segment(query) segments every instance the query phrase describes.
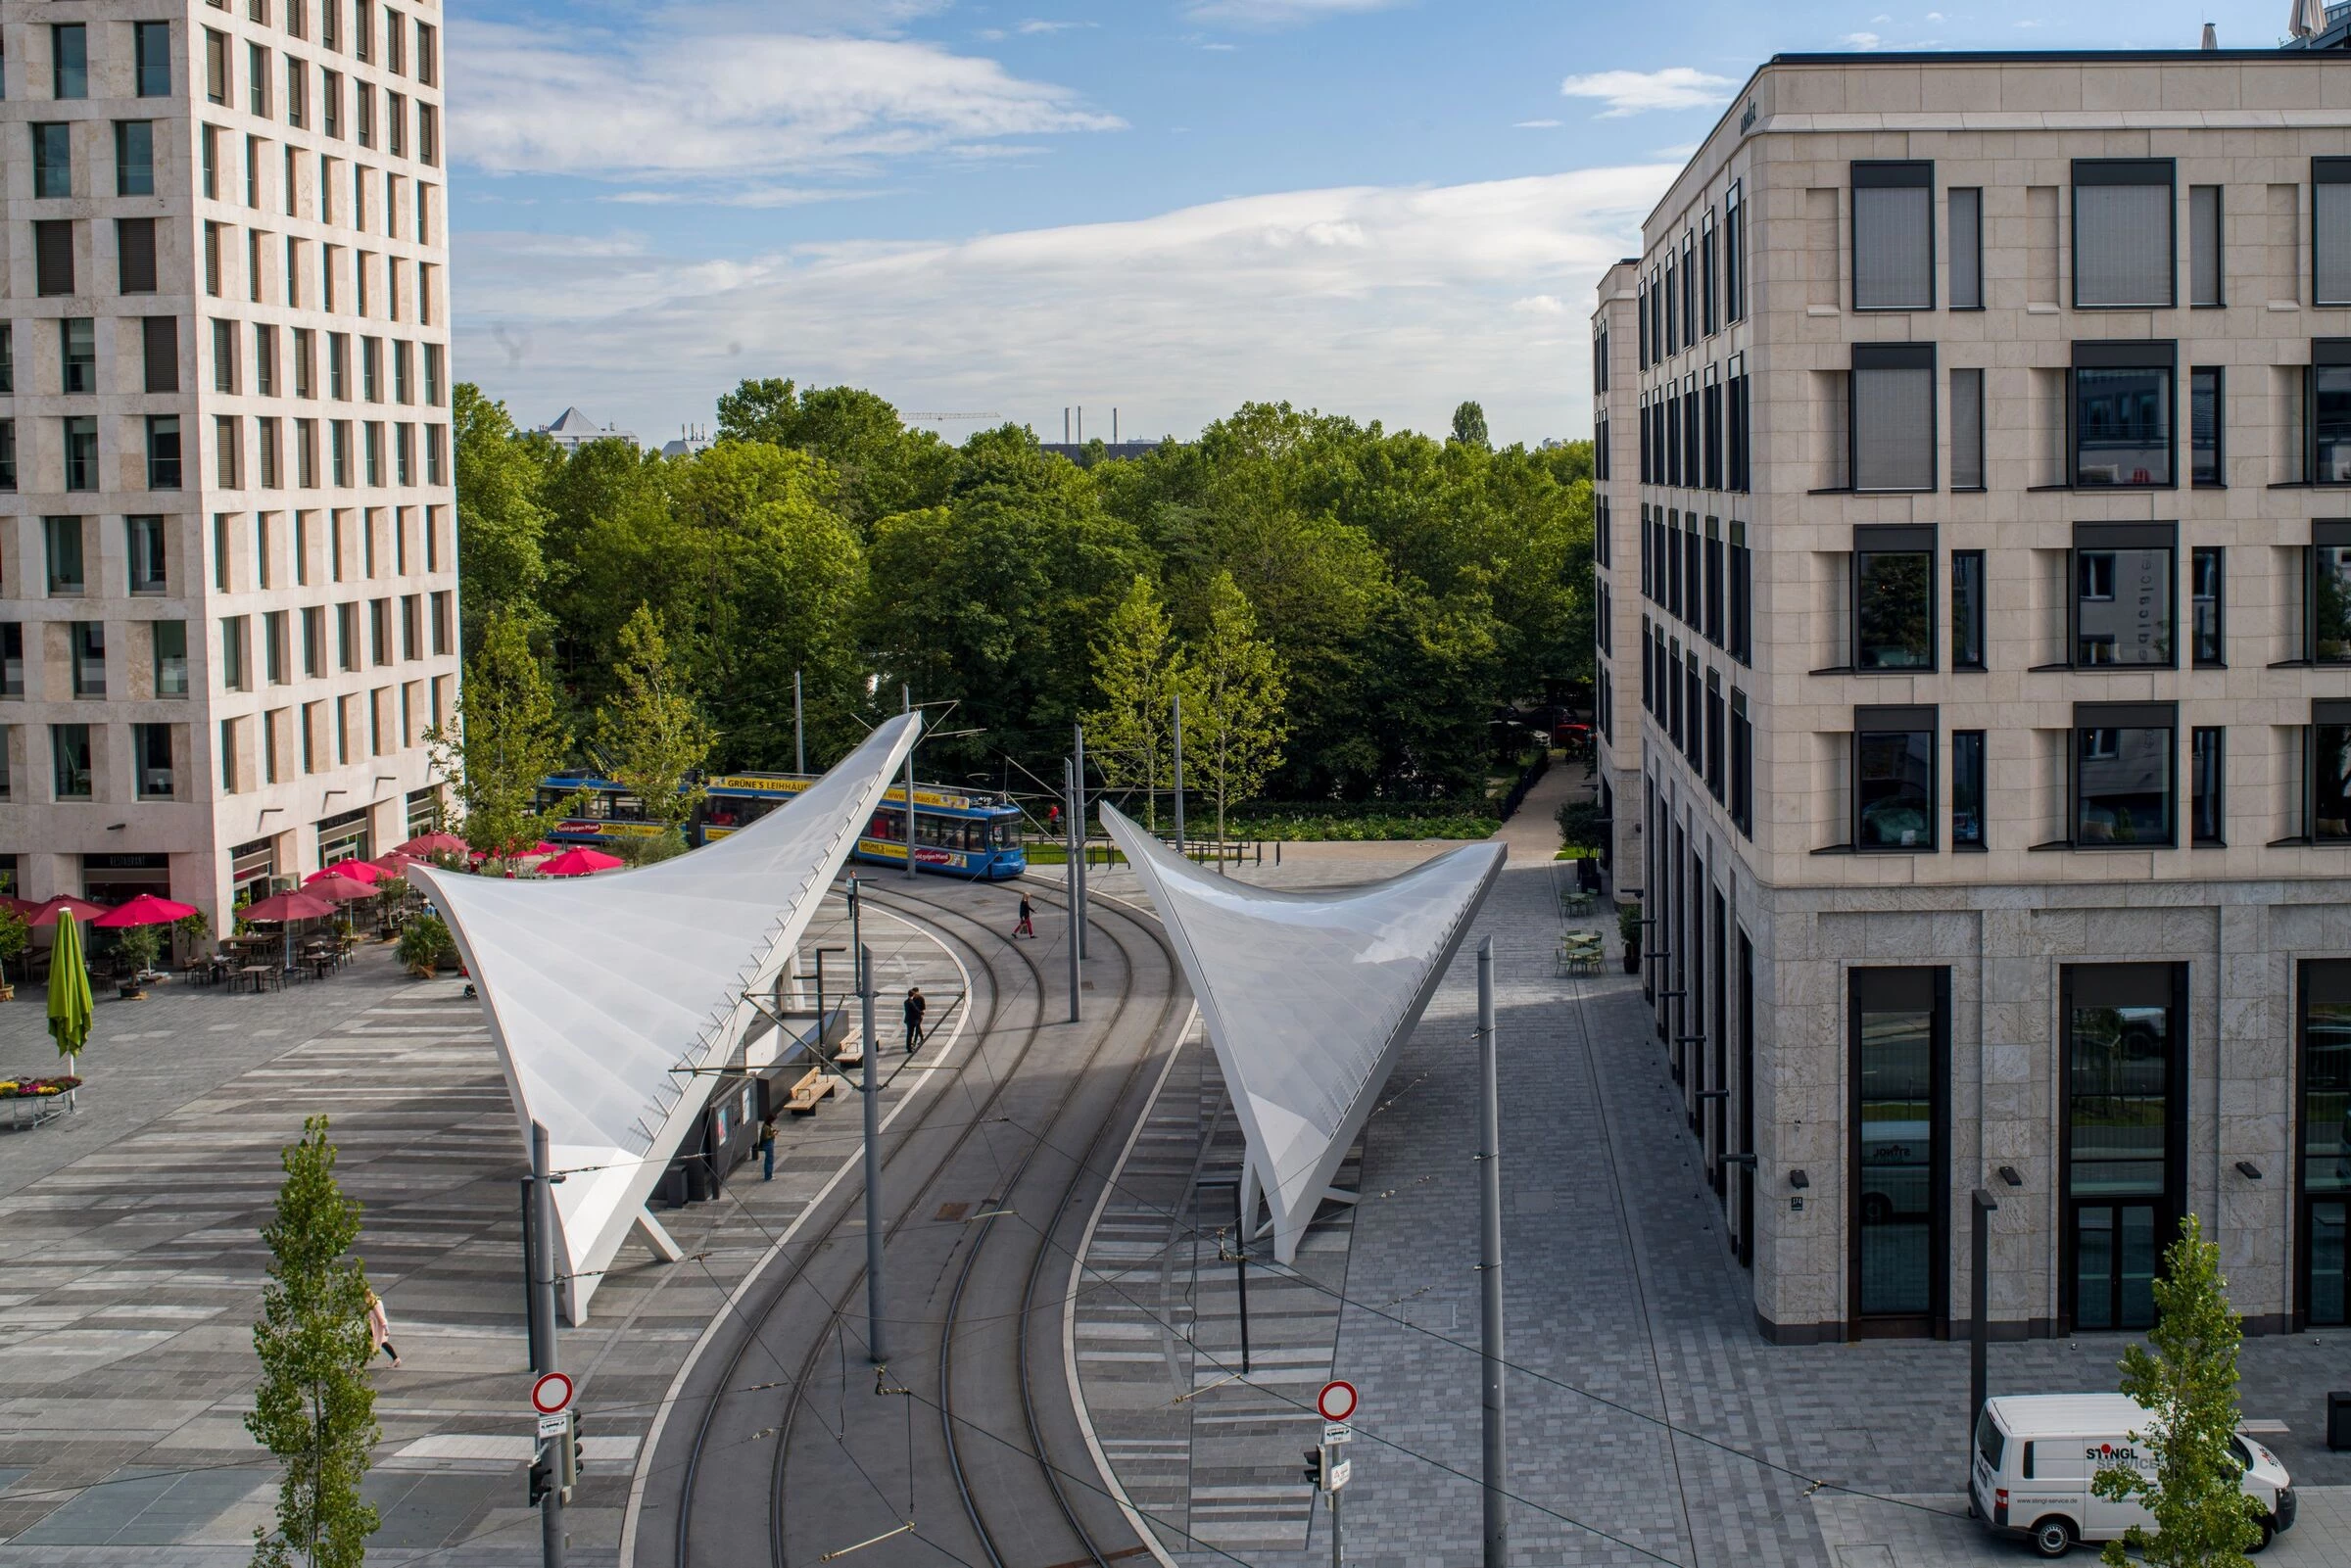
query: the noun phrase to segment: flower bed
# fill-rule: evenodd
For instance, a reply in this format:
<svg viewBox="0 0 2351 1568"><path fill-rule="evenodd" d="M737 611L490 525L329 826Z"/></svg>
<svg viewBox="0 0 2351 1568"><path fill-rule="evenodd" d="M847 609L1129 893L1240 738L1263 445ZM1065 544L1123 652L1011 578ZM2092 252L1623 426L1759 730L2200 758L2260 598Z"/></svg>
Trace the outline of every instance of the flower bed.
<svg viewBox="0 0 2351 1568"><path fill-rule="evenodd" d="M52 1077L22 1076L0 1077L0 1099L24 1099L43 1098L62 1094L78 1088L83 1081L77 1076L69 1074Z"/></svg>

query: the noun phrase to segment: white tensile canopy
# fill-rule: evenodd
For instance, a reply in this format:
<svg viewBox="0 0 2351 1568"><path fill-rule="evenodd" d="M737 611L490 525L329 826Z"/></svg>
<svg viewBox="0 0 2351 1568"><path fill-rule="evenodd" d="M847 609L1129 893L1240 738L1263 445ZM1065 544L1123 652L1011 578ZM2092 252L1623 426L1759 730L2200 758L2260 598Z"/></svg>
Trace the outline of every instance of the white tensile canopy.
<svg viewBox="0 0 2351 1568"><path fill-rule="evenodd" d="M858 748L801 794L746 828L684 856L639 869L569 879L511 880L411 867L409 873L445 916L477 989L506 1075L526 1151L535 1121L548 1129L558 1220L558 1270L565 1278L565 1316L578 1323L604 1269L639 1218L649 1196L718 1081L705 1069L725 1067L760 1012L748 997L772 986L791 963L800 937L919 734L920 715L899 715L880 726Z"/></svg>
<svg viewBox="0 0 2351 1568"><path fill-rule="evenodd" d="M1099 812L1111 836L1136 870L1167 930L1198 1003L1245 1136L1244 1205L1253 1215L1260 1185L1271 1211L1276 1259L1289 1264L1332 1179L1505 860L1505 847L1494 842L1468 845L1384 880L1319 891L1280 891L1222 877L1180 858L1105 802Z"/></svg>

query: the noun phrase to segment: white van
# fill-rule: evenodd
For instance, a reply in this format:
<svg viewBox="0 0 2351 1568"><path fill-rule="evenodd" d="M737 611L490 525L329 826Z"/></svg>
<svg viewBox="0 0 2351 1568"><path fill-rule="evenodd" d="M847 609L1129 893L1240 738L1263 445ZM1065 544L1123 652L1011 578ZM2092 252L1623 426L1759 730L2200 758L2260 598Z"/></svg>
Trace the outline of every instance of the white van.
<svg viewBox="0 0 2351 1568"><path fill-rule="evenodd" d="M1977 1428L1971 1491L1972 1511L1997 1533L2028 1538L2043 1557L2061 1557L2075 1544L2120 1539L2131 1525L2153 1526L2150 1512L2136 1499L2118 1502L2094 1496L2090 1486L2098 1470L2128 1463L2150 1473L2153 1462L2129 1436L2148 1424L2149 1412L2126 1395L2003 1396L1988 1400ZM2286 1470L2267 1448L2238 1432L2232 1443L2244 1470L2241 1489L2263 1508L2260 1549L2294 1524L2296 1504Z"/></svg>

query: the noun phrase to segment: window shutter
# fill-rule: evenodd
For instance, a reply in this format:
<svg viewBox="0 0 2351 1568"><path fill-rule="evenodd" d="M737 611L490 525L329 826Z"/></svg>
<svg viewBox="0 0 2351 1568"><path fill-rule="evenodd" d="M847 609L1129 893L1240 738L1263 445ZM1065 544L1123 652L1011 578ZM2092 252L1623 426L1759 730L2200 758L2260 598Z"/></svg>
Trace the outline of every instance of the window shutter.
<svg viewBox="0 0 2351 1568"><path fill-rule="evenodd" d="M2168 160L2082 161L2075 164L2075 306L2080 307L2168 307L2175 304L2172 163Z"/></svg>
<svg viewBox="0 0 2351 1568"><path fill-rule="evenodd" d="M2315 303L2322 306L2351 304L2351 158L2314 159L2313 254Z"/></svg>
<svg viewBox="0 0 2351 1568"><path fill-rule="evenodd" d="M1952 188L1948 194L1949 225L1948 254L1950 305L1953 309L1983 309L1981 222L1981 188Z"/></svg>
<svg viewBox="0 0 2351 1568"><path fill-rule="evenodd" d="M148 394L178 392L178 360L175 316L146 317L143 322L144 389Z"/></svg>
<svg viewBox="0 0 2351 1568"><path fill-rule="evenodd" d="M1855 309L1927 309L1934 306L1934 263L1931 163L1857 163L1851 166L1853 227L1853 301Z"/></svg>
<svg viewBox="0 0 2351 1568"><path fill-rule="evenodd" d="M1912 491L1934 489L1936 466L1935 375L1933 345L1856 345L1851 375L1852 489L1864 491Z"/></svg>
<svg viewBox="0 0 2351 1568"><path fill-rule="evenodd" d="M42 296L70 295L75 292L72 224L71 220L35 220L34 227L36 261L36 292Z"/></svg>
<svg viewBox="0 0 2351 1568"><path fill-rule="evenodd" d="M1950 428L1951 486L1955 489L1981 489L1985 486L1983 428L1984 406L1984 371L1980 369L1954 369L1950 372L1951 394Z"/></svg>
<svg viewBox="0 0 2351 1568"><path fill-rule="evenodd" d="M154 218L142 217L118 219L119 286L122 294L155 293L158 287Z"/></svg>

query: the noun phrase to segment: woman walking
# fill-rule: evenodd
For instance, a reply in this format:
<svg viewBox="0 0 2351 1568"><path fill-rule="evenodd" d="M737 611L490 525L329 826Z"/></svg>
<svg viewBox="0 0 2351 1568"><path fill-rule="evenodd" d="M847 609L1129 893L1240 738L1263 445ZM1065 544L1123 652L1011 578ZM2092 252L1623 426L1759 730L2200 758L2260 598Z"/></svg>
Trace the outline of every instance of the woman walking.
<svg viewBox="0 0 2351 1568"><path fill-rule="evenodd" d="M398 1368L401 1364L400 1358L389 1338L388 1312L382 1299L369 1287L366 1299L366 1316L371 1345L370 1360L378 1350L388 1356L393 1367Z"/></svg>
<svg viewBox="0 0 2351 1568"><path fill-rule="evenodd" d="M1026 936L1033 938L1035 934L1032 924L1033 908L1030 897L1024 890L1020 898L1017 924L1013 934L1015 938Z"/></svg>

